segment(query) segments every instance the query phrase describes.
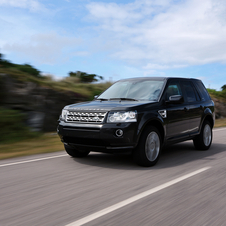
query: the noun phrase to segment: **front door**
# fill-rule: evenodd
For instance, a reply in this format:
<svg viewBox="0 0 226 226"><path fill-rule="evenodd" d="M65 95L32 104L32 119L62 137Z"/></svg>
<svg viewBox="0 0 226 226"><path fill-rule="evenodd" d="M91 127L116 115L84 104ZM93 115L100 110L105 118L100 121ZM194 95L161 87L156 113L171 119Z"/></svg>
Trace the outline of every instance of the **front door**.
<svg viewBox="0 0 226 226"><path fill-rule="evenodd" d="M189 104L185 103L180 104L168 103L166 106L167 114L166 123L167 121L166 128L166 132L167 136L166 138L168 141L188 136L189 132ZM179 95L183 96L183 92L182 91L181 86L178 80L172 80L168 85L167 90L166 88L165 99L166 101L170 99L168 98L173 95Z"/></svg>

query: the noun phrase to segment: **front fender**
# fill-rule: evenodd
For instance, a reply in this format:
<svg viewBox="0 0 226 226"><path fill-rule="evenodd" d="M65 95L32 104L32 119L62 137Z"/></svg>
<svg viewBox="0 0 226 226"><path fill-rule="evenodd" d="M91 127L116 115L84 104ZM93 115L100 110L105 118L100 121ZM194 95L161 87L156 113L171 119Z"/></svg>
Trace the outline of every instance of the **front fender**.
<svg viewBox="0 0 226 226"><path fill-rule="evenodd" d="M166 132L165 124L164 119L157 113L153 113L153 112L151 113L147 113L142 116L140 122L138 126L137 135L137 142L138 142L141 135L144 130L148 125L152 125L158 128L159 129L163 139L164 140Z"/></svg>

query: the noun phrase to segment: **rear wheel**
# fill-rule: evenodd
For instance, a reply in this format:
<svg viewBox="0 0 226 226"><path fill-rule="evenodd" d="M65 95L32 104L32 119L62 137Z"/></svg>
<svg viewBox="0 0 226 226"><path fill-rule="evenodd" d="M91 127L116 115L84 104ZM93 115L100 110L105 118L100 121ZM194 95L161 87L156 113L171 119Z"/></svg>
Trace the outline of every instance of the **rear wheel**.
<svg viewBox="0 0 226 226"><path fill-rule="evenodd" d="M197 150L208 150L210 148L212 141L212 127L209 121L205 120L202 126L201 132L198 136L193 139L193 141L194 145Z"/></svg>
<svg viewBox="0 0 226 226"><path fill-rule="evenodd" d="M90 152L91 151L86 151L78 150L74 148L67 146L69 145L64 145L66 151L70 156L79 158L86 157Z"/></svg>
<svg viewBox="0 0 226 226"><path fill-rule="evenodd" d="M152 126L146 128L141 136L140 141L137 147L134 151L133 156L134 159L137 164L142 166L149 167L155 165L158 161L161 151L161 137L159 132L158 129Z"/></svg>

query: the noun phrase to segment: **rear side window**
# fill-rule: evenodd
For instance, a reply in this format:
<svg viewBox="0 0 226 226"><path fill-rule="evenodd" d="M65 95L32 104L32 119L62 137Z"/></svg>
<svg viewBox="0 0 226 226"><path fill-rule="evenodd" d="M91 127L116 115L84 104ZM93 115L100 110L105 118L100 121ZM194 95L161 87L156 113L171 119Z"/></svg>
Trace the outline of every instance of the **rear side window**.
<svg viewBox="0 0 226 226"><path fill-rule="evenodd" d="M208 92L201 81L195 81L194 84L196 88L197 89L202 101L209 100L211 99L208 93Z"/></svg>
<svg viewBox="0 0 226 226"><path fill-rule="evenodd" d="M181 84L183 84L183 88L186 95L187 102L193 102L197 101L197 100L194 88L193 87L191 82L185 81Z"/></svg>

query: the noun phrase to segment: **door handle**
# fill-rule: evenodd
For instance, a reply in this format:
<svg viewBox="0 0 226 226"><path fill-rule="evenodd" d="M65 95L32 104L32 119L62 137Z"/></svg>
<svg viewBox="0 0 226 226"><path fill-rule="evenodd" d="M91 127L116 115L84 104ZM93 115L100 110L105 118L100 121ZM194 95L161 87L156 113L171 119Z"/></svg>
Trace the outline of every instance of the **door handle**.
<svg viewBox="0 0 226 226"><path fill-rule="evenodd" d="M186 111L186 112L190 110L188 109L190 108L184 107L184 111Z"/></svg>
<svg viewBox="0 0 226 226"><path fill-rule="evenodd" d="M202 106L201 104L200 107L203 111L204 107L203 104Z"/></svg>

